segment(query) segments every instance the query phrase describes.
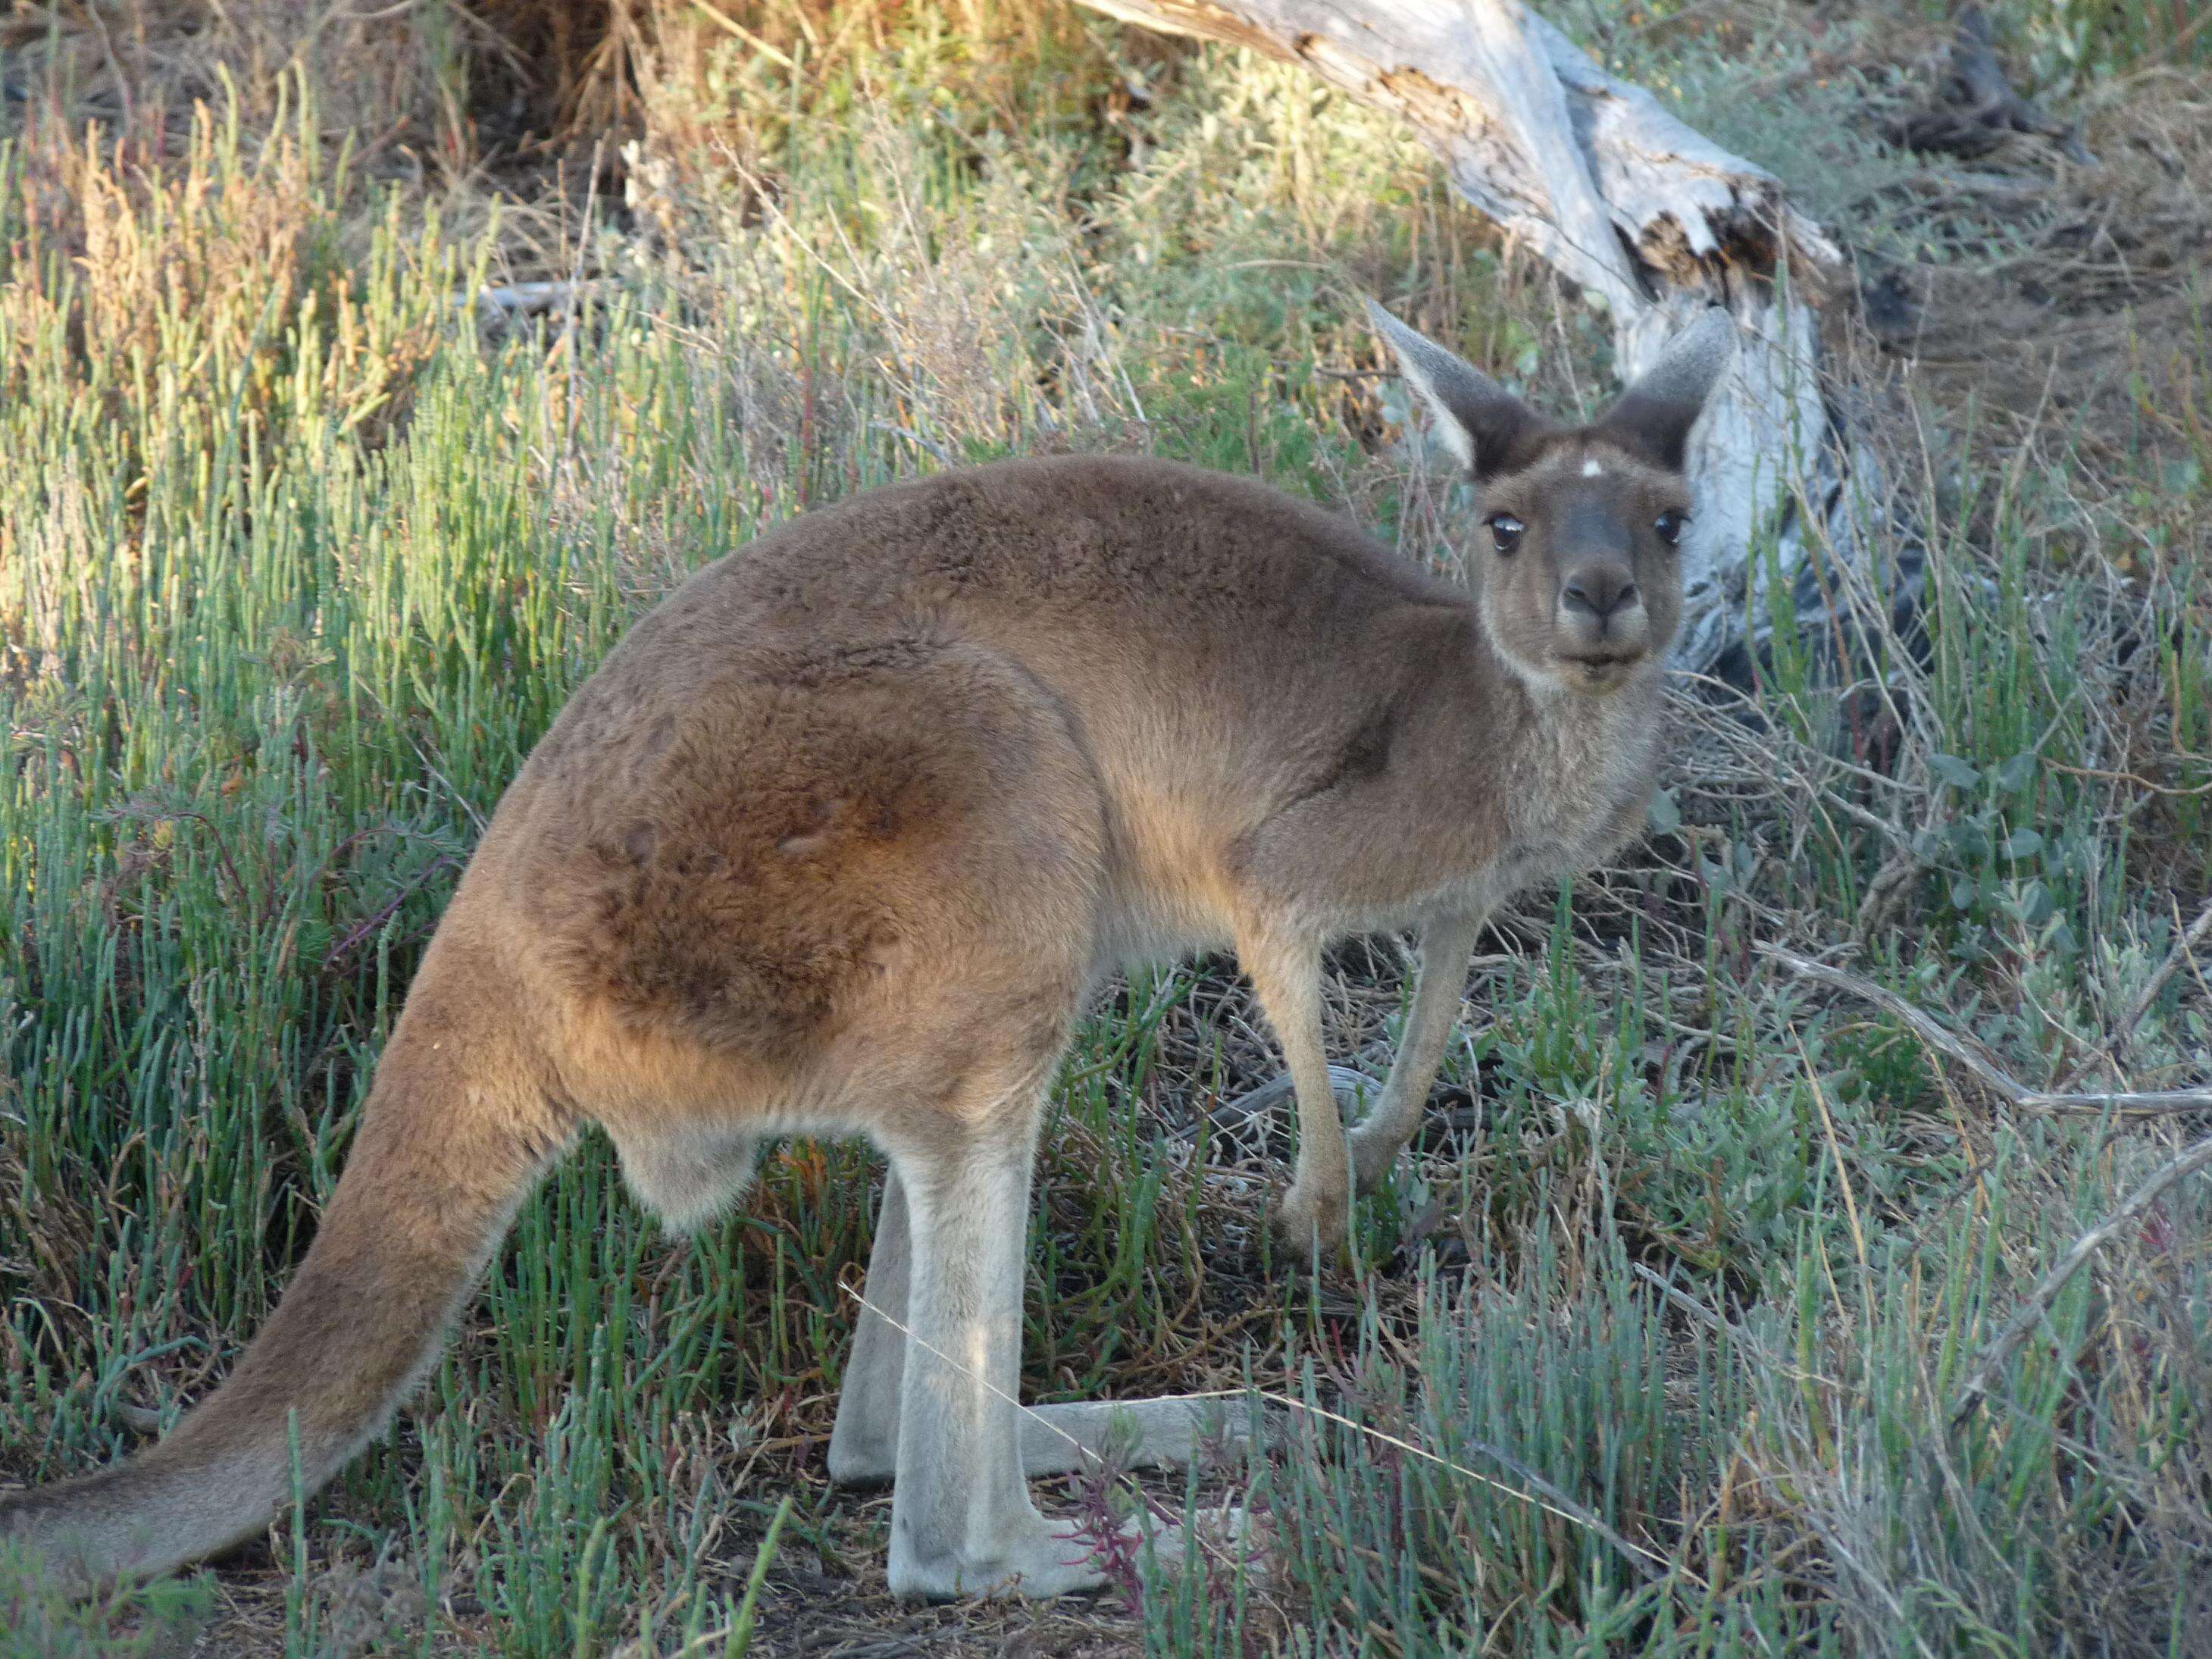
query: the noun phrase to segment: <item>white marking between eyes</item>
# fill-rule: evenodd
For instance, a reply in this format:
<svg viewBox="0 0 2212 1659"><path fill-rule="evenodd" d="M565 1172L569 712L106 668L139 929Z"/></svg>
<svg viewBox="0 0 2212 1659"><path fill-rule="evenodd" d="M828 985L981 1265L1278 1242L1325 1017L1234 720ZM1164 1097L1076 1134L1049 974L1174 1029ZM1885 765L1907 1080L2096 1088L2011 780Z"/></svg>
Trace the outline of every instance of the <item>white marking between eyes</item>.
<svg viewBox="0 0 2212 1659"><path fill-rule="evenodd" d="M1595 477L1602 476L1603 471L1599 462L1594 459L1588 459L1584 462L1582 471L1582 476L1588 477Z"/></svg>

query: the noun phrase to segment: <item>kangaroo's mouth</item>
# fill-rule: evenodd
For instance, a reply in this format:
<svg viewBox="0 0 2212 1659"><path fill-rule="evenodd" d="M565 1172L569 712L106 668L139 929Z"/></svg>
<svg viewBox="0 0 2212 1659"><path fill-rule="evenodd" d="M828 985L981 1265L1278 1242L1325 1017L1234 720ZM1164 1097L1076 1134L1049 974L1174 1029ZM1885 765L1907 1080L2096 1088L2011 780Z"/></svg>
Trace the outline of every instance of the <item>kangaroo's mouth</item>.
<svg viewBox="0 0 2212 1659"><path fill-rule="evenodd" d="M1648 660L1648 653L1638 649L1611 652L1558 653L1555 659L1566 684L1581 690L1611 690Z"/></svg>

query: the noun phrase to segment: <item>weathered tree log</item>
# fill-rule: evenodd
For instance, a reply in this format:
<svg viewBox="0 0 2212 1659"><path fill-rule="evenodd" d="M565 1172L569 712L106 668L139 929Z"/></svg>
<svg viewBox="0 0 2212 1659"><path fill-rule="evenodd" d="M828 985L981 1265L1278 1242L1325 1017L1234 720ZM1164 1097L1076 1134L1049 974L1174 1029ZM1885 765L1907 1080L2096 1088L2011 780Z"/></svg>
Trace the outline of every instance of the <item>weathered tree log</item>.
<svg viewBox="0 0 2212 1659"><path fill-rule="evenodd" d="M1849 494L1874 494L1879 469L1823 394L1820 304L1840 287L1841 256L1816 224L1790 207L1776 177L1692 131L1642 88L1614 78L1522 0L1083 0L1095 9L1148 27L1229 42L1304 64L1328 83L1402 118L1437 150L1455 189L1610 313L1621 379L1638 376L1689 317L1716 302L1729 308L1743 336L1735 367L1691 443L1690 466L1701 488L1700 531L1685 555L1689 600L1678 659L1688 666L1712 669L1768 632L1763 550L1773 547L1802 621L1827 610L1821 572L1863 571Z"/></svg>

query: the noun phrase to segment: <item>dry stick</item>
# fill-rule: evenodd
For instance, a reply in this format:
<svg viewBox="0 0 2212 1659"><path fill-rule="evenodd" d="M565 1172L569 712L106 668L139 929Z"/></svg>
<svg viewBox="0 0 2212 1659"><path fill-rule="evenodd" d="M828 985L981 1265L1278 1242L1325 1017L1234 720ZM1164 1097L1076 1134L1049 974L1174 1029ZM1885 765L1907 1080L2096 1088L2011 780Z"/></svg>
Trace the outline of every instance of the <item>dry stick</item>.
<svg viewBox="0 0 2212 1659"><path fill-rule="evenodd" d="M2212 1109L2212 1087L2151 1092L2047 1092L2029 1090L2007 1073L1979 1046L1954 1032L1903 998L1863 976L1802 956L1781 946L1760 941L1753 949L1802 977L1831 986L1876 1006L1904 1022L1929 1046L1966 1067L1984 1086L2016 1109L2097 1115L2163 1116Z"/></svg>
<svg viewBox="0 0 2212 1659"><path fill-rule="evenodd" d="M2196 945L2212 932L2212 899L2208 899L2197 918L2182 934L2163 963L2151 977L2113 1030L2111 1060L2116 1066L2124 1060L2136 1030L2166 982L2192 955ZM2062 1081L2062 1088L2072 1085L2095 1064L2098 1057L2092 1055L2077 1065Z"/></svg>
<svg viewBox="0 0 2212 1659"><path fill-rule="evenodd" d="M557 306L568 306L582 292L597 289L598 283L579 283L563 280L525 282L507 285L491 285L482 288L476 295L477 305L507 315L534 315Z"/></svg>
<svg viewBox="0 0 2212 1659"><path fill-rule="evenodd" d="M2192 1173L2212 1166L2212 1135L2208 1135L2160 1167L2149 1179L2130 1194L2109 1216L2079 1237L2024 1303L2017 1314L1986 1350L1966 1382L1950 1420L1955 1428L1985 1399L1995 1376L2029 1334L2044 1319L2072 1277L2103 1244L2174 1185Z"/></svg>

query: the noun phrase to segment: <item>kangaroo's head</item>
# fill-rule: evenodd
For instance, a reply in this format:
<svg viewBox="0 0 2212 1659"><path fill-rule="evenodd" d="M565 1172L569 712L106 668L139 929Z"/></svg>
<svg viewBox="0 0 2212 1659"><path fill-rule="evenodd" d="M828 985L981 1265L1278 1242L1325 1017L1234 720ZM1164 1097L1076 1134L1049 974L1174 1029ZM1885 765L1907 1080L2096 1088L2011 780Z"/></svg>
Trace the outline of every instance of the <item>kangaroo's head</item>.
<svg viewBox="0 0 2212 1659"><path fill-rule="evenodd" d="M1682 600L1680 544L1690 520L1691 498L1682 470L1686 441L1732 349L1735 331L1724 312L1710 311L1674 341L1663 358L1594 424L1571 429L1545 420L1482 372L1370 303L1371 317L1395 349L1406 378L1431 410L1440 434L1477 483L1483 524L1474 549L1480 611L1491 641L1522 678L1574 692L1601 696L1616 690L1665 653L1679 627Z"/></svg>

